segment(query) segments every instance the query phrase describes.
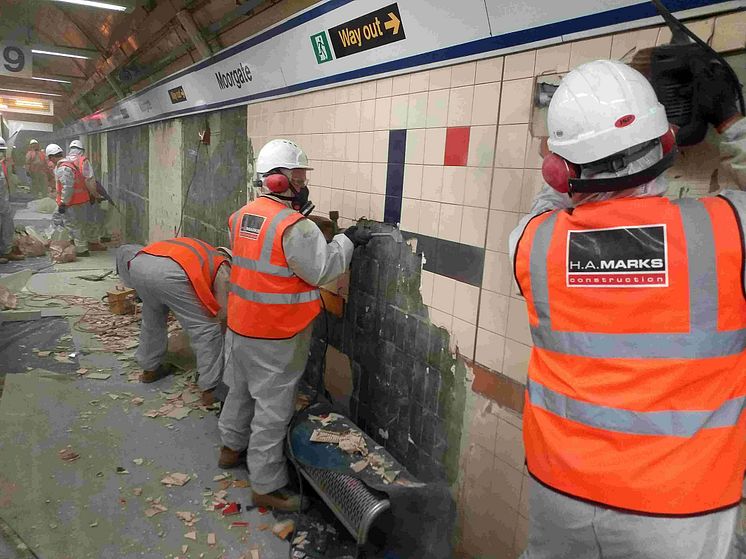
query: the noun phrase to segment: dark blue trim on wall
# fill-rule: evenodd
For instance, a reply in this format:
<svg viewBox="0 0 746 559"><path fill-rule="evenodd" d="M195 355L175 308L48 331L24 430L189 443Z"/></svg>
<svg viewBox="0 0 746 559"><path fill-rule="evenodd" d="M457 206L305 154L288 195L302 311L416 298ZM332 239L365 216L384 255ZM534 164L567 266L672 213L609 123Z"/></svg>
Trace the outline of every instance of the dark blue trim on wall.
<svg viewBox="0 0 746 559"><path fill-rule="evenodd" d="M457 280L480 288L483 280L485 252L483 248L424 235L402 231L403 237L408 240L413 238L417 239L416 253L425 255L424 270Z"/></svg>
<svg viewBox="0 0 746 559"><path fill-rule="evenodd" d="M387 166L386 193L384 213L384 223L397 224L401 221L401 213L403 190L404 166L407 129L389 130L388 162Z"/></svg>

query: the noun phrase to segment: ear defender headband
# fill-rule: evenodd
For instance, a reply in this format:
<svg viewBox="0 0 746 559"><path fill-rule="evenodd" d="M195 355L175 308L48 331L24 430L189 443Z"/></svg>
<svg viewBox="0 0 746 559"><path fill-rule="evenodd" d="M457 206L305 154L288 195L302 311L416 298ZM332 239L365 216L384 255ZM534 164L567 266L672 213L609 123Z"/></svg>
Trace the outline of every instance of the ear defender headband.
<svg viewBox="0 0 746 559"><path fill-rule="evenodd" d="M258 186L264 186L279 198L291 202L294 209L305 216L309 215L316 206L308 200L309 194L307 187L297 192L291 186L289 179L281 171L274 171L267 175L261 180L256 181ZM295 193L293 197L284 196L280 196L280 194L290 189Z"/></svg>
<svg viewBox="0 0 746 559"><path fill-rule="evenodd" d="M637 187L652 181L666 170L672 166L678 153L675 140L675 132L672 127L665 134L652 142L659 142L663 152L663 158L653 165L639 172L625 176L599 179L580 179L581 172L584 167L599 172L612 172L623 168L643 155L647 152L651 142L645 143L637 150L630 154L616 154L597 162L584 165L575 164L551 152L544 157L542 167L542 176L549 185L560 193L566 193L571 196L575 193L593 193L618 191Z"/></svg>

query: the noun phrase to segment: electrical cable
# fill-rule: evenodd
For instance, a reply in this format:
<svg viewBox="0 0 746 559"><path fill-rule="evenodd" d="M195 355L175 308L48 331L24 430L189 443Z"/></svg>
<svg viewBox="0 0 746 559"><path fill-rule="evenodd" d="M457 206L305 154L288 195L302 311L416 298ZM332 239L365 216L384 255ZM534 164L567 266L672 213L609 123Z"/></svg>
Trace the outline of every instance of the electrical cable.
<svg viewBox="0 0 746 559"><path fill-rule="evenodd" d="M690 30L670 12L660 0L651 0L661 16L670 27L673 26L677 28L688 36L697 44L713 55L725 68L733 80L737 92L741 114L746 116L746 104L738 76L725 58L716 51L709 45Z"/></svg>
<svg viewBox="0 0 746 559"><path fill-rule="evenodd" d="M197 173L200 150L203 143L201 138L197 145L196 154L193 173L187 188L182 205L181 209L179 226L176 232L175 237L179 237L183 225L184 213L186 205L188 201L188 196Z"/></svg>

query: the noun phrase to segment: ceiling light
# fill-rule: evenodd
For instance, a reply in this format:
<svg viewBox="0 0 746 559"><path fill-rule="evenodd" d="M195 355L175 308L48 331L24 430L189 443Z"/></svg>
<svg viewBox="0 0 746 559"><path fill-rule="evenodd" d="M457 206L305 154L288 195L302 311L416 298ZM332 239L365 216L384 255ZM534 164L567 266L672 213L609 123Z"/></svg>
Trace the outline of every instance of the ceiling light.
<svg viewBox="0 0 746 559"><path fill-rule="evenodd" d="M32 53L37 54L42 54L46 55L64 57L68 57L78 59L90 59L90 56L80 55L62 52L56 52L37 49L32 49Z"/></svg>
<svg viewBox="0 0 746 559"><path fill-rule="evenodd" d="M0 109L6 109L9 107L5 104L0 103Z"/></svg>
<svg viewBox="0 0 746 559"><path fill-rule="evenodd" d="M18 90L16 89L0 88L0 91L10 92L17 93L22 93L36 95L43 95L60 97L63 95L53 93L37 91Z"/></svg>
<svg viewBox="0 0 746 559"><path fill-rule="evenodd" d="M17 106L35 108L44 108L44 104L42 102L34 101L18 100L14 100L14 104Z"/></svg>
<svg viewBox="0 0 746 559"><path fill-rule="evenodd" d="M64 83L71 84L72 82L68 80L56 79L52 78L36 77L32 77L31 79L37 80L54 82L59 83Z"/></svg>
<svg viewBox="0 0 746 559"><path fill-rule="evenodd" d="M57 0L55 1L97 8L113 10L118 11L126 11L128 8L125 6L89 0Z"/></svg>

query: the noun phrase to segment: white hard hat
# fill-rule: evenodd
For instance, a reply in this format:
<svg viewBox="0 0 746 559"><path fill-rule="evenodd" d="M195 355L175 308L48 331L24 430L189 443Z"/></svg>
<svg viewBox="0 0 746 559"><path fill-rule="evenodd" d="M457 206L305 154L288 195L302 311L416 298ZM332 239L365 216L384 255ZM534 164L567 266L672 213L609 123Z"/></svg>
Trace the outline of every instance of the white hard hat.
<svg viewBox="0 0 746 559"><path fill-rule="evenodd" d="M0 150L6 150L7 148L5 140L1 137L0 138Z"/></svg>
<svg viewBox="0 0 746 559"><path fill-rule="evenodd" d="M83 143L79 140L72 140L69 145L69 149L72 148L77 148L83 150L84 150Z"/></svg>
<svg viewBox="0 0 746 559"><path fill-rule="evenodd" d="M61 155L64 153L62 149L59 145L52 143L53 144L48 144L45 149L45 152L47 157L52 156Z"/></svg>
<svg viewBox="0 0 746 559"><path fill-rule="evenodd" d="M573 163L584 164L597 161L616 153L659 137L668 132L669 126L664 106L659 102L651 85L643 75L625 64L616 61L600 60L581 65L563 78L550 103L547 119L549 133L548 146L551 151Z"/></svg>
<svg viewBox="0 0 746 559"><path fill-rule="evenodd" d="M30 144L38 144L38 141L35 139L31 139L29 143Z"/></svg>
<svg viewBox="0 0 746 559"><path fill-rule="evenodd" d="M260 174L264 174L274 169L282 168L287 169L314 169L308 165L308 159L306 154L298 145L291 141L283 139L277 139L269 142L262 147L258 155L256 165L256 172Z"/></svg>

